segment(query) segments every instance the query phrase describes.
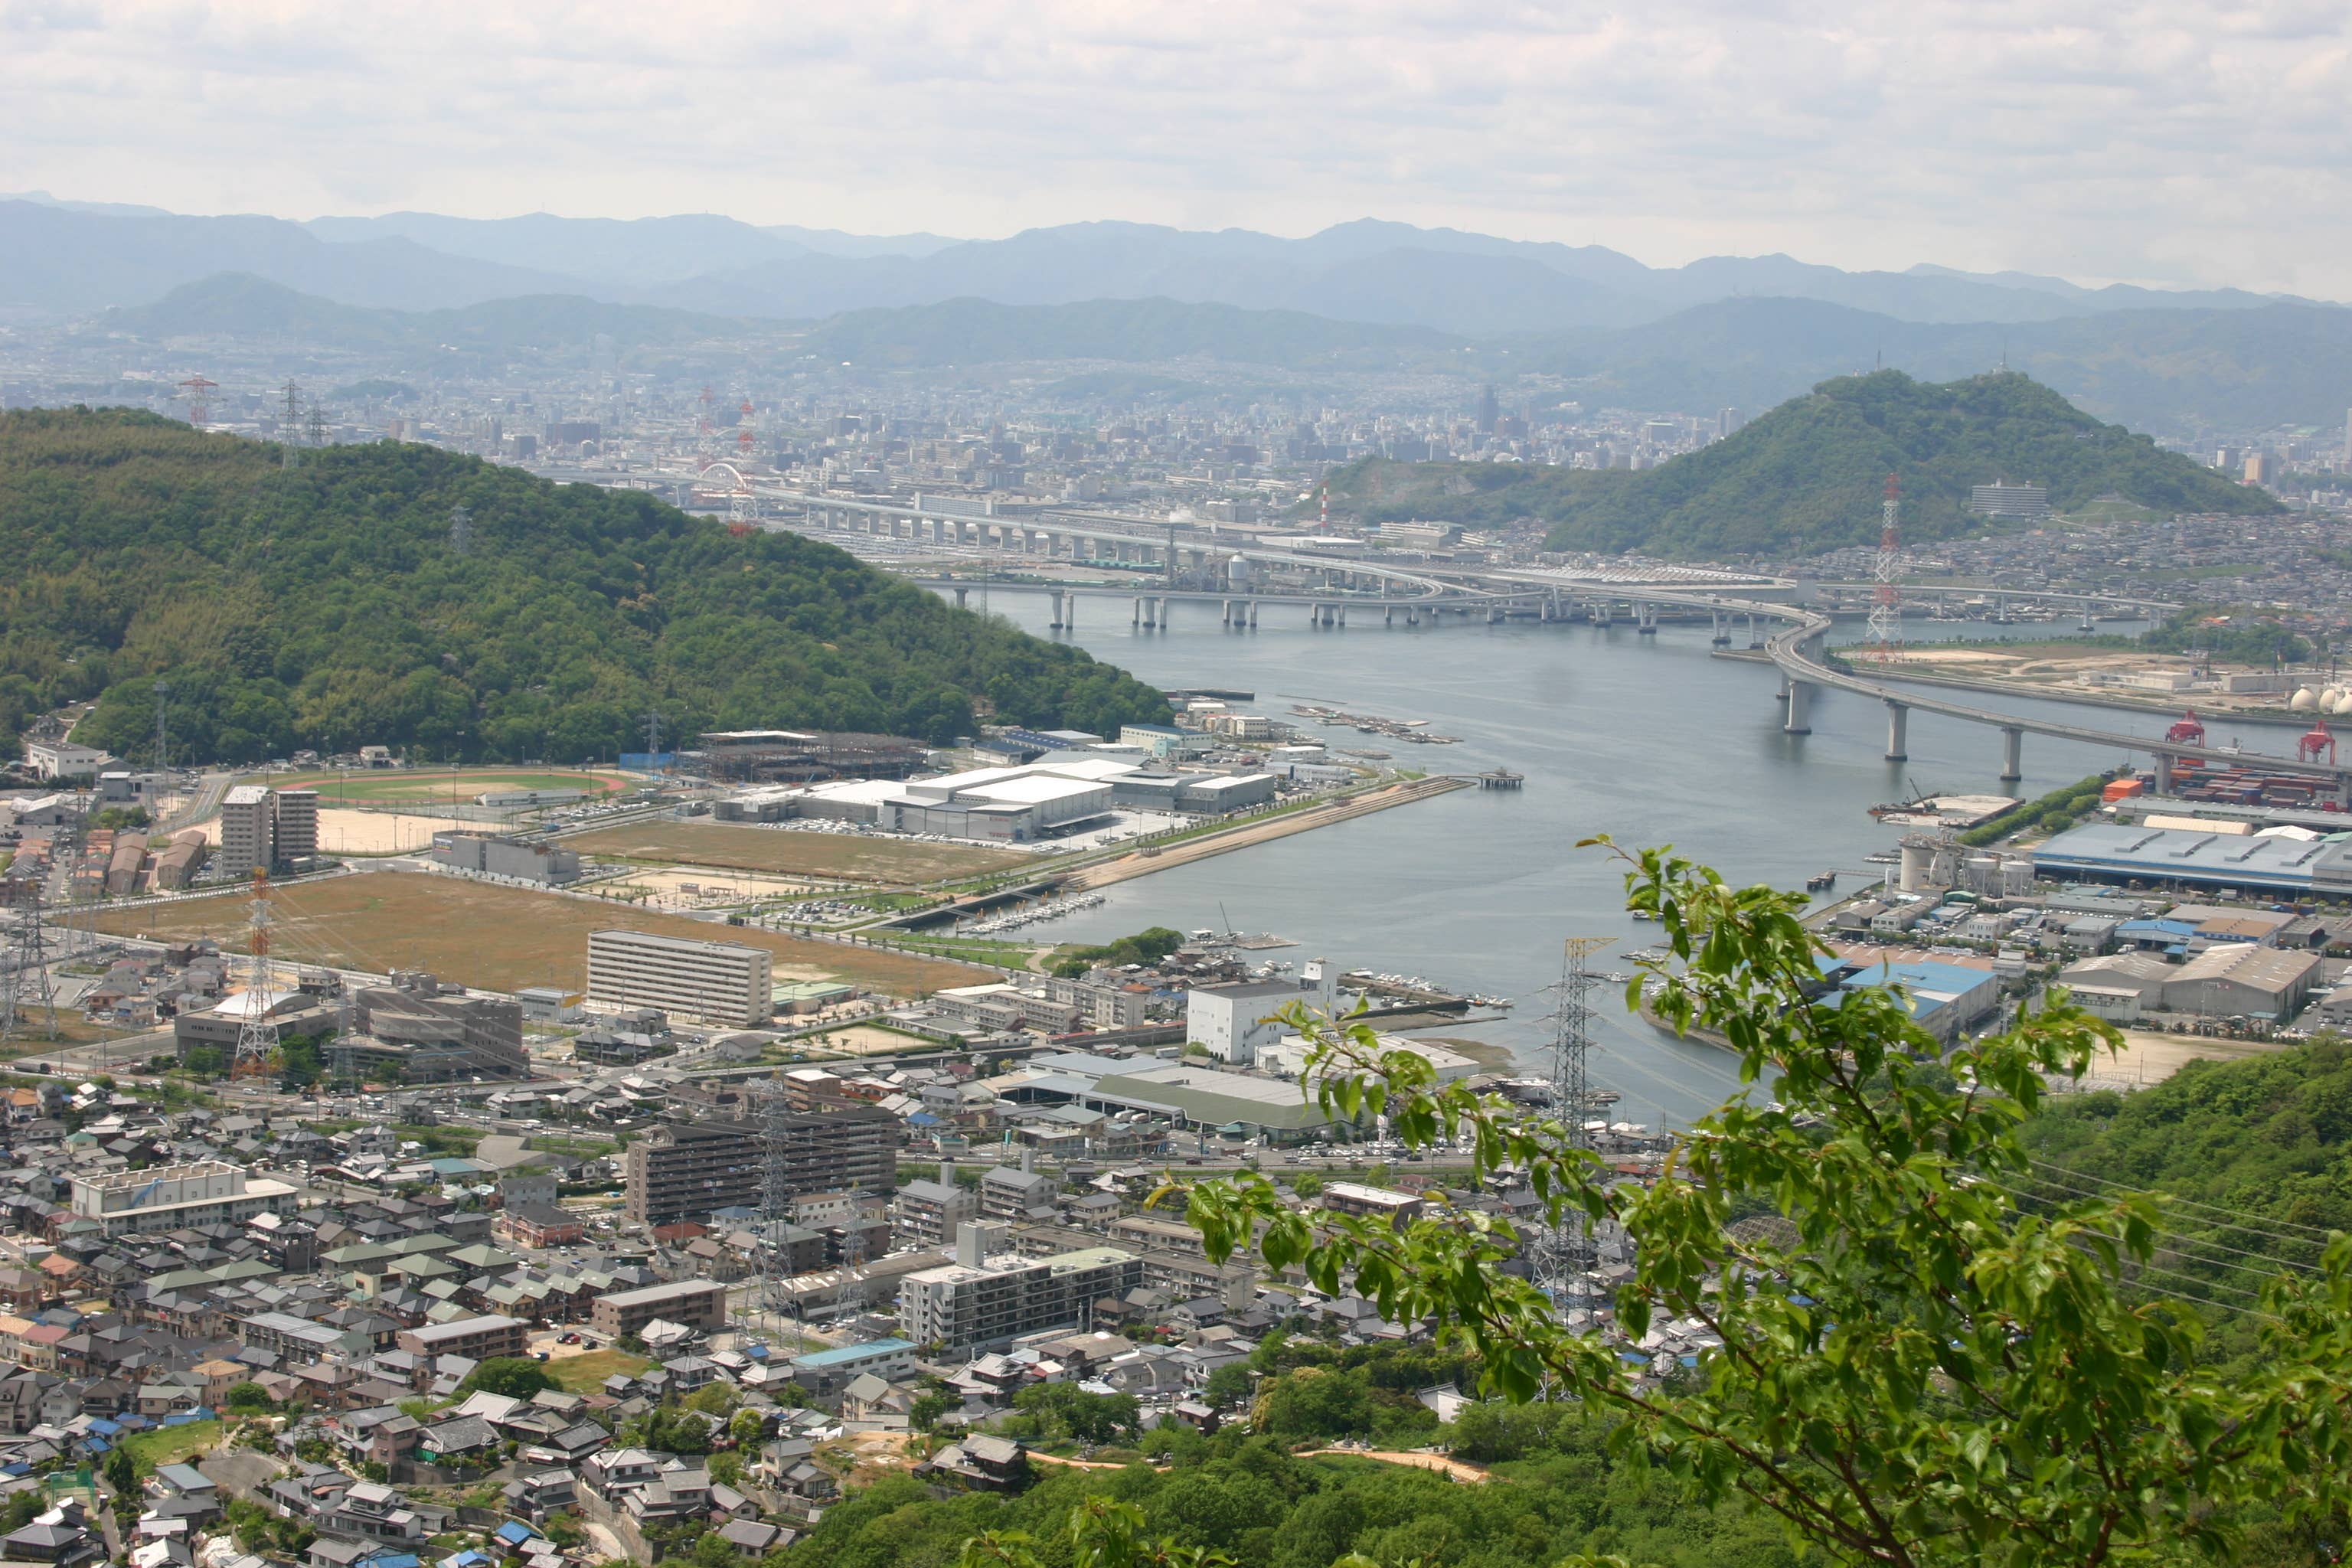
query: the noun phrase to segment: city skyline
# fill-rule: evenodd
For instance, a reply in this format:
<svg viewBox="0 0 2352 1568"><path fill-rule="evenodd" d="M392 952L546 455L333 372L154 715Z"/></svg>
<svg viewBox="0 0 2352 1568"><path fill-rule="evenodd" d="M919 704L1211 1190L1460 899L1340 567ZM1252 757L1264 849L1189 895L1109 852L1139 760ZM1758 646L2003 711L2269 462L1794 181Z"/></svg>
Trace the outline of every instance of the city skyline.
<svg viewBox="0 0 2352 1568"><path fill-rule="evenodd" d="M1094 218L1301 235L1363 216L1520 238L1610 246L1652 265L1775 252L1848 268L1899 270L1920 262L2168 287L2236 287L2341 298L2352 289L2339 235L2346 132L2337 111L2352 55L2347 17L2319 5L1919 6L1885 16L1850 6L1663 5L1643 13L1297 5L1097 13L1086 7L797 8L789 17L719 4L643 15L592 6L490 13L436 5L365 16L308 5L161 7L52 0L0 8L0 38L14 60L10 184L67 198L296 217L415 210L490 218L536 211L618 218L707 210L757 223L982 238Z"/></svg>

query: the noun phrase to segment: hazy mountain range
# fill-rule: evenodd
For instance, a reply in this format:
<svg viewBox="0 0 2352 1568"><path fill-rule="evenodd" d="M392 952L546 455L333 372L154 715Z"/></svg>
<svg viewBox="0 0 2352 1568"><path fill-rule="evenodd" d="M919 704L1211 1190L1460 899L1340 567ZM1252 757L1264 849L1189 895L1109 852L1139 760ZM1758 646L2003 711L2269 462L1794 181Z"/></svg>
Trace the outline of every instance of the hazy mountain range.
<svg viewBox="0 0 2352 1568"><path fill-rule="evenodd" d="M0 197L0 310L21 318L86 319L90 329L151 339L217 335L367 351L573 358L591 349L690 353L701 363L787 352L887 368L965 367L1012 361L1097 360L1139 363L1197 357L1302 371L1399 369L1513 382L1530 370L1565 377L1568 397L1589 405L1657 410L1763 409L1832 375L1884 365L1941 382L2010 363L2105 417L2167 432L2336 422L2352 398L2352 311L2328 303L2226 290L2089 289L2053 277L1917 267L1904 272L1851 272L1780 257L1722 258L1657 269L1604 247L1526 243L1364 219L1295 241L1242 230L1198 232L1118 223L1073 224L988 242L754 226L709 214L628 221L529 216L485 221L411 213L368 218L199 217L59 200Z"/></svg>
<svg viewBox="0 0 2352 1568"><path fill-rule="evenodd" d="M1366 219L1293 240L1244 230L1195 231L1108 221L1030 230L1002 240L956 241L926 233L869 237L698 215L622 221L535 215L488 221L410 213L298 222L258 216L201 217L58 200L37 193L0 200L0 247L15 262L0 278L0 307L72 314L152 300L176 285L236 270L346 303L428 310L533 291L743 316L813 320L855 310L933 304L967 296L1017 306L1154 297L1479 335L1639 325L1703 303L1748 295L1811 299L1919 323L2037 321L2138 309L2238 309L2272 302L2243 290L2162 291L2120 286L2094 289L2032 274L1972 275L1925 265L1902 272L1852 272L1779 256L1711 258L1659 269L1602 247L1527 242Z"/></svg>

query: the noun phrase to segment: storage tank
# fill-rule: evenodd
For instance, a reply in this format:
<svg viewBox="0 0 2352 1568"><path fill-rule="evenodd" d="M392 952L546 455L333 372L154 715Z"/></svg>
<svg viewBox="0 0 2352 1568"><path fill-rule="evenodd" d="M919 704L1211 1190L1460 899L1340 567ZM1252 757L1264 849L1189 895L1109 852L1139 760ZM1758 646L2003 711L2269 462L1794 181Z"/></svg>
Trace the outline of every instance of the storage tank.
<svg viewBox="0 0 2352 1568"><path fill-rule="evenodd" d="M1225 564L1225 576L1229 586L1237 591L1246 591L1253 586L1253 571L1249 562L1237 555L1229 559Z"/></svg>
<svg viewBox="0 0 2352 1568"><path fill-rule="evenodd" d="M2317 710L2322 695L2307 686L2298 689L2291 697L2288 706L2292 711L2304 712Z"/></svg>
<svg viewBox="0 0 2352 1568"><path fill-rule="evenodd" d="M1923 835L1913 835L1901 840L1897 888L1904 892L1919 892L1927 889L1932 883L1937 840Z"/></svg>

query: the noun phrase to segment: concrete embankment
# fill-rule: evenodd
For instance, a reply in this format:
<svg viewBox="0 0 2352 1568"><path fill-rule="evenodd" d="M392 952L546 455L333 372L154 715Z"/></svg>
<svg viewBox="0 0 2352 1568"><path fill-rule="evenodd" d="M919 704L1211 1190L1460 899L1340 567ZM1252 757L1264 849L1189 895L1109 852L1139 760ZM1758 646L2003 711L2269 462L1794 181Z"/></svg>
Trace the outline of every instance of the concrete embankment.
<svg viewBox="0 0 2352 1568"><path fill-rule="evenodd" d="M1155 856L1139 852L1075 871L1064 886L1066 892L1097 888L1423 799L1469 786L1469 780L1440 776L1402 782L1325 805L1163 847Z"/></svg>

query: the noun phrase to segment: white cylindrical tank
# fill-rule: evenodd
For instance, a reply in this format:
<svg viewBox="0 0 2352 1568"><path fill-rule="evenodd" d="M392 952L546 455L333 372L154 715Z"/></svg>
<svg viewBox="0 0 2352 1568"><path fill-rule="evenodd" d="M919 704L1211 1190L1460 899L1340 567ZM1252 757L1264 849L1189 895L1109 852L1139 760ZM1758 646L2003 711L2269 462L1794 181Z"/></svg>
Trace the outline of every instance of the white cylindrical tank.
<svg viewBox="0 0 2352 1568"><path fill-rule="evenodd" d="M1228 584L1235 590L1248 590L1253 584L1253 570L1249 562L1237 555L1229 559L1225 566L1225 573Z"/></svg>
<svg viewBox="0 0 2352 1568"><path fill-rule="evenodd" d="M2304 687L2297 689L2290 699L2289 706L2291 710L2299 712L2317 710L2321 700L2321 695L2309 687Z"/></svg>
<svg viewBox="0 0 2352 1568"><path fill-rule="evenodd" d="M1937 841L1923 836L1915 836L1903 840L1900 845L1900 859L1897 886L1901 891L1918 892L1927 889L1932 879Z"/></svg>

